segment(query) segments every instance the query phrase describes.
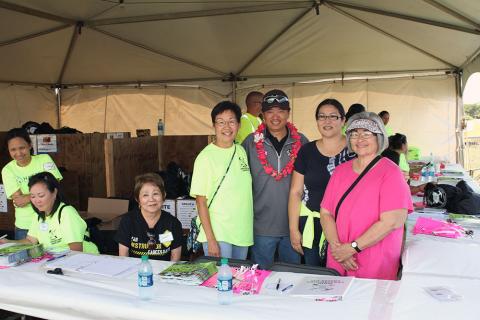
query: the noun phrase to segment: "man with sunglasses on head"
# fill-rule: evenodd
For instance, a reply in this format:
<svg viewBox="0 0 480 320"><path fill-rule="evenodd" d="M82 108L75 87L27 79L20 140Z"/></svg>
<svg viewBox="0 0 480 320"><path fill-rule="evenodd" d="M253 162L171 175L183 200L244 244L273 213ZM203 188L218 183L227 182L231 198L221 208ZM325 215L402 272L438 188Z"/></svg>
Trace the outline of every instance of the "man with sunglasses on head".
<svg viewBox="0 0 480 320"><path fill-rule="evenodd" d="M247 110L241 117L240 126L239 130L235 139L235 143L241 144L248 135L256 130L263 121L259 118L262 109L263 93L256 91L251 91L247 96L245 102L246 102Z"/></svg>
<svg viewBox="0 0 480 320"><path fill-rule="evenodd" d="M300 255L292 248L289 236L288 211L288 200L291 177L293 166L299 150L302 145L309 141L303 134L299 133L293 124L289 122L290 106L288 97L282 90L271 90L265 94L262 104L262 110L264 121L256 130L246 138L242 144L247 153L253 181L254 218L254 244L252 248L252 258L254 262L259 264L262 269L270 268L274 261L275 253L277 249L280 262L295 263L300 263Z"/></svg>

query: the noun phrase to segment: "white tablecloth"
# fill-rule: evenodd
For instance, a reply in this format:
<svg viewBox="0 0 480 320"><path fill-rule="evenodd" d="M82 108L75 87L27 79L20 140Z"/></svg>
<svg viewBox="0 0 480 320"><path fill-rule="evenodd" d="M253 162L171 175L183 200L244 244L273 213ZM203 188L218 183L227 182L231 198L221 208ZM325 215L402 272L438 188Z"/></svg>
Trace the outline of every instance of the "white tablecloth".
<svg viewBox="0 0 480 320"><path fill-rule="evenodd" d="M119 279L75 273L67 273L63 276L46 274L40 264L29 263L19 267L0 270L0 308L49 319L192 319L198 320L203 319L308 319L312 317L322 317L341 319L381 319L371 315L382 315L391 313L393 300L398 289L399 282L356 279L344 300L339 302L316 302L310 299L294 297L279 293L272 289L263 289L261 295L251 296L234 296L232 305L224 306L218 305L216 289L185 286L155 282L155 299L148 302L139 300L137 293L136 274L132 274L123 279ZM280 273L283 282L296 282L303 275L290 273ZM154 262L154 271L158 272L169 263ZM279 274L272 273L271 277L276 278ZM276 280L266 278L266 283Z"/></svg>

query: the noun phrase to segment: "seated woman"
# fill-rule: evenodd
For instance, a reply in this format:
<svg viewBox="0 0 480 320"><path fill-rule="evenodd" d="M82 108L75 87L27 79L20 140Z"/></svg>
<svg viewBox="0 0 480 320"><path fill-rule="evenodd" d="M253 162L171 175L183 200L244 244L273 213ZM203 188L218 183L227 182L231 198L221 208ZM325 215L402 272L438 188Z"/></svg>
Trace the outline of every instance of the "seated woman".
<svg viewBox="0 0 480 320"><path fill-rule="evenodd" d="M181 257L181 251L183 238L182 227L180 221L169 213L165 211L161 210L165 197L165 187L162 179L158 174L152 173L148 173L136 177L135 182L134 193L135 199L140 207L130 211L122 217L115 239L118 243L120 256L140 257L146 255L151 259L173 261L179 261Z"/></svg>
<svg viewBox="0 0 480 320"><path fill-rule="evenodd" d="M387 146L387 138L383 122L376 114L369 112L362 112L352 117L347 124L347 142L349 150L357 153L357 158L344 163L336 167L327 187L321 206L320 218L322 227L329 245L327 255L327 267L334 268L342 275L377 279L396 280L400 259L405 221L409 212L414 211L408 186L399 167L386 158L376 158ZM346 196L343 196L357 178L374 160L379 160L366 173Z"/></svg>
<svg viewBox="0 0 480 320"><path fill-rule="evenodd" d="M406 159L406 155L408 151L408 145L406 136L397 132L396 134L388 137L389 145L387 149L382 152L382 156L386 157L393 161L394 163L398 165L407 178L410 170L409 164Z"/></svg>
<svg viewBox="0 0 480 320"><path fill-rule="evenodd" d="M28 184L32 206L37 215L32 221L26 239L18 240L0 240L3 242L30 243L34 244L41 243L46 251L57 253L68 250L81 251L89 253L99 253L96 245L89 241L84 240L88 239L88 235L86 222L82 219L74 207L66 204L63 200L59 188L59 184L54 175L49 172L42 172L31 176Z"/></svg>

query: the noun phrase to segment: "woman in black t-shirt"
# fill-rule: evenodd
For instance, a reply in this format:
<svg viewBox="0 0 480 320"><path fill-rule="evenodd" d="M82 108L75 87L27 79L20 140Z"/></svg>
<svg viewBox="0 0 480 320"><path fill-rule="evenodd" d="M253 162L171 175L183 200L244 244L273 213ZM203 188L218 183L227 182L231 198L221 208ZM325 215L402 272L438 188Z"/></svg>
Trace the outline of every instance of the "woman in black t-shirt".
<svg viewBox="0 0 480 320"><path fill-rule="evenodd" d="M159 175L152 173L147 173L136 178L134 193L135 198L139 205L139 208L128 212L122 218L115 239L119 245L119 256L141 257L143 255L148 255L150 259L173 261L179 261L181 257L181 249L183 238L181 224L177 218L165 211L161 210L165 197L165 190L163 181Z"/></svg>
<svg viewBox="0 0 480 320"><path fill-rule="evenodd" d="M290 190L288 209L291 246L298 252L303 255L307 265L320 265L319 249L322 230L319 217L320 205L329 180L336 166L354 158L356 154L349 154L346 145L346 139L342 132L342 127L345 122L345 112L341 103L334 99L326 99L319 104L315 113L318 129L322 137L318 140L303 145L299 152L294 165Z"/></svg>

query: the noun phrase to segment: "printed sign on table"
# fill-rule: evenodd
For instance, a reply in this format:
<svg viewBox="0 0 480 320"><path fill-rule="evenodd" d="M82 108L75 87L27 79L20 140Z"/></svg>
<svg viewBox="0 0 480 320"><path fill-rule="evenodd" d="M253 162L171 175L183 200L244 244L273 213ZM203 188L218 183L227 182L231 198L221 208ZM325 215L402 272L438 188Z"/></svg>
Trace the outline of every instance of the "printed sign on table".
<svg viewBox="0 0 480 320"><path fill-rule="evenodd" d="M0 186L0 212L4 213L8 212L7 202L7 198L3 183L2 185L1 183Z"/></svg>
<svg viewBox="0 0 480 320"><path fill-rule="evenodd" d="M166 199L163 204L162 206L162 210L163 210L170 213L172 216L176 216L176 213L175 200L170 199Z"/></svg>
<svg viewBox="0 0 480 320"><path fill-rule="evenodd" d="M56 135L52 134L40 134L42 135L37 135L37 151L39 154L46 153L55 153L58 151L57 144L57 139Z"/></svg>
<svg viewBox="0 0 480 320"><path fill-rule="evenodd" d="M189 229L191 224L191 220L192 218L197 216L197 209L195 200L189 199L191 200L177 200L177 217L180 222L181 222L183 230L184 229Z"/></svg>

